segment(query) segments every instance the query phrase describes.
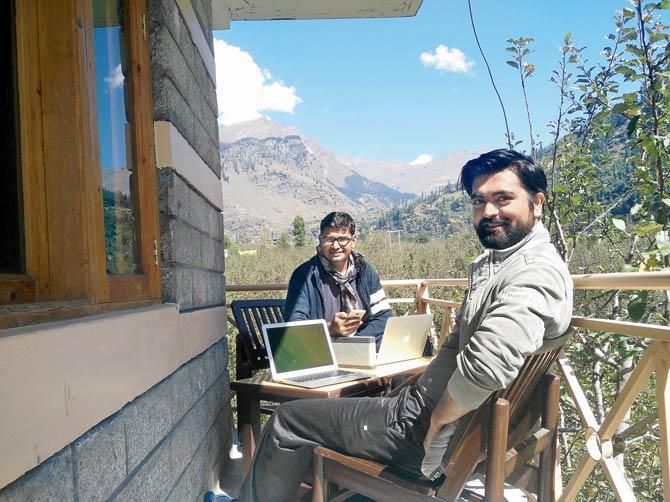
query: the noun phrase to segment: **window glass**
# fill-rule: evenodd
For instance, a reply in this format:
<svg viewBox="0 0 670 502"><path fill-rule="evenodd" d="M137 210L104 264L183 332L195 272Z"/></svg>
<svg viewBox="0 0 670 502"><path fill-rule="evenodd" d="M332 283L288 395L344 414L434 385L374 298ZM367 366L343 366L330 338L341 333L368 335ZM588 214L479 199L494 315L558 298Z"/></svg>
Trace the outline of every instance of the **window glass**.
<svg viewBox="0 0 670 502"><path fill-rule="evenodd" d="M124 28L123 0L93 0L97 108L103 203L106 261L108 273L123 274L139 272L138 243L137 178L133 158L131 100L131 83L128 77L128 56L127 37Z"/></svg>
<svg viewBox="0 0 670 502"><path fill-rule="evenodd" d="M23 267L21 208L21 187L18 140L18 104L15 37L14 24L14 1L2 2L0 21L0 171L1 175L0 186L0 273L23 273Z"/></svg>

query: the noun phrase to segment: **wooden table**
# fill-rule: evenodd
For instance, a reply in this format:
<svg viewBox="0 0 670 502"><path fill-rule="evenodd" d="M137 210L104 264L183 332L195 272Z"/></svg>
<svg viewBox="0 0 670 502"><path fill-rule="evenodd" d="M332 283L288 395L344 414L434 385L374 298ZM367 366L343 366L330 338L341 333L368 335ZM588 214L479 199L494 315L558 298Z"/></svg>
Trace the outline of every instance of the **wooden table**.
<svg viewBox="0 0 670 502"><path fill-rule="evenodd" d="M349 397L370 395L384 391L392 377L405 374L409 375L421 372L431 360L428 356L420 359L384 365L374 369L354 369L358 371L370 374L370 378L337 384L311 389L290 385L272 382L270 372L262 372L248 378L231 382L231 390L237 391L238 421L238 426L243 455L244 475L248 472L260 432L260 404L262 400L277 402L284 402L297 399L316 398L332 398Z"/></svg>

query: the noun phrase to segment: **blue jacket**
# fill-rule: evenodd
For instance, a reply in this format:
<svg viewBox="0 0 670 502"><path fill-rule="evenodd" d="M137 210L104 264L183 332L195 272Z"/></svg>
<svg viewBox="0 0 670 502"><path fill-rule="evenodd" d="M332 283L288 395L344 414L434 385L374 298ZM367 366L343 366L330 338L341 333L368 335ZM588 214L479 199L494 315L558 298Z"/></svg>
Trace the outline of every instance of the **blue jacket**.
<svg viewBox="0 0 670 502"><path fill-rule="evenodd" d="M284 314L284 318L289 321L324 318L324 307L321 286L322 281L320 271L321 267L318 256L315 256L298 267L293 273L289 282ZM378 347L384 331L387 320L391 315L390 306L377 274L371 266L360 258L357 262L358 269L357 286L357 292L366 312L356 336L375 336Z"/></svg>

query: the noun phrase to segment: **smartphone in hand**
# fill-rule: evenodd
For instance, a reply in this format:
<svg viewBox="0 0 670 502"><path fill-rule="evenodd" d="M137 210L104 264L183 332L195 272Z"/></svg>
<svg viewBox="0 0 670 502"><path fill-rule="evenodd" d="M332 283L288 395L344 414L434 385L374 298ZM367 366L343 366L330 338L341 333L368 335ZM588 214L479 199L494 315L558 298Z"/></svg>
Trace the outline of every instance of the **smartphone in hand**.
<svg viewBox="0 0 670 502"><path fill-rule="evenodd" d="M360 309L354 309L348 313L346 318L347 320L356 319L361 320L367 311Z"/></svg>

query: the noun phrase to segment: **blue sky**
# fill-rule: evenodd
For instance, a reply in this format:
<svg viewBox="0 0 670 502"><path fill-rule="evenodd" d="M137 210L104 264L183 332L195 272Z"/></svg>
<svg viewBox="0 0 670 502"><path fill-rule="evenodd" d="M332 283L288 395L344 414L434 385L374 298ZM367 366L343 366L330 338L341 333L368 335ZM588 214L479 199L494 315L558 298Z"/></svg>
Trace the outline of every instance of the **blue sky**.
<svg viewBox="0 0 670 502"><path fill-rule="evenodd" d="M408 163L421 156L437 158L452 151L505 146L504 125L501 112L471 30L466 1L424 0L416 17L395 19L300 21L232 22L230 30L214 32L221 126L263 114L285 125L293 125L334 152L372 158L394 158ZM555 118L558 104L558 91L549 81L552 69L557 69L558 49L566 32L571 32L577 46L587 46L586 54L595 62L606 43L605 36L614 30L612 19L615 10L628 6L625 0L532 0L472 1L479 36L505 104L511 129L529 150L527 121L517 72L504 63L508 58L506 39L524 36L535 38L530 59L536 66L536 72L529 82L528 91L535 130L548 140L547 123ZM437 69L436 62L441 60L446 67Z"/></svg>
<svg viewBox="0 0 670 502"><path fill-rule="evenodd" d="M101 162L103 169L110 169L119 170L126 169L126 162L125 125L128 121L125 114L124 93L124 76L121 69L121 62L119 38L120 26L98 27L94 29L94 35L96 82L96 93L98 105L98 122Z"/></svg>

